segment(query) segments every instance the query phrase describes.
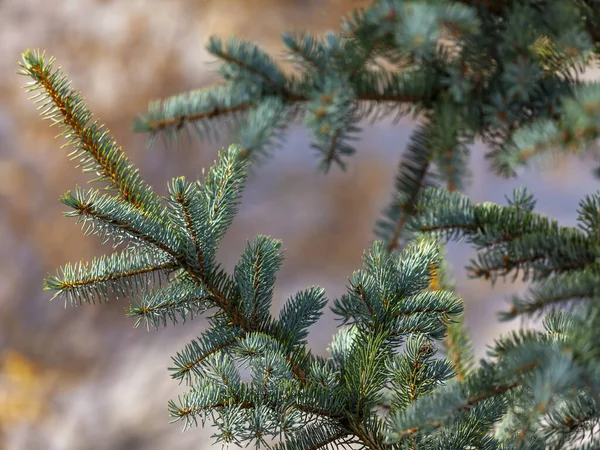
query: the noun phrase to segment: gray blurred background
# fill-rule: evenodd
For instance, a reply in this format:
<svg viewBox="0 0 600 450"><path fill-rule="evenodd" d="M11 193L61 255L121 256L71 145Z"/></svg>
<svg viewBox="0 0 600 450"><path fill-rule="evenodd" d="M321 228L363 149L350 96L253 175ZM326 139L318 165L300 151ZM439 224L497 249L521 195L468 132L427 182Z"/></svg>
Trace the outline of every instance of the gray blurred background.
<svg viewBox="0 0 600 450"><path fill-rule="evenodd" d="M279 38L281 31L307 29L316 33L338 28L341 15L369 1L345 0L126 0L0 0L0 449L126 449L201 448L210 446L211 429L193 429L181 434L182 424L170 424L165 403L185 389L169 377L170 358L205 327L202 319L152 332L133 328L134 321L123 314L128 301L65 309L61 300L50 303L51 294L42 290L42 279L68 261L87 260L111 250L93 236L84 237L78 225L61 214L66 208L56 200L64 192L90 180L68 160L63 138L53 139L58 130L43 122L22 87L28 80L16 74L20 53L29 48L41 48L54 55L96 116L105 123L145 178L162 195L170 178L181 175L194 178L215 159L218 149L231 143L225 135L220 143L208 145L194 139L178 147L158 144L148 151L147 136L130 132L130 124L135 114L145 111L148 101L215 82L213 59L203 48L212 33L225 37L234 34L256 41L276 56L284 49ZM266 234L283 240L287 257L277 279L275 313L291 294L312 284L325 287L330 300L344 293L348 275L360 267L362 251L373 241L372 228L383 207L390 201L397 164L414 125L408 119L397 123L364 124L364 133L346 174L335 168L328 176L319 172L307 131L298 125L289 130L286 145L266 164L252 172L239 213L220 248L219 258L232 270L245 243L256 234ZM475 145L472 157L473 178L468 191L475 201L504 202L504 196L524 182L538 195L538 210L559 219L562 224L574 225L578 200L599 187L591 174L591 160L568 159L551 168L529 170L517 179L504 180L490 174L483 158L484 146ZM463 267L474 253L465 245L452 244L449 253L457 283L457 293L465 299L467 323L479 358L498 334L521 323L497 324L496 312L505 308L507 294L525 289L522 283L499 283L493 290L487 282L466 279ZM316 353L323 354L337 324L328 312L313 329L309 339Z"/></svg>

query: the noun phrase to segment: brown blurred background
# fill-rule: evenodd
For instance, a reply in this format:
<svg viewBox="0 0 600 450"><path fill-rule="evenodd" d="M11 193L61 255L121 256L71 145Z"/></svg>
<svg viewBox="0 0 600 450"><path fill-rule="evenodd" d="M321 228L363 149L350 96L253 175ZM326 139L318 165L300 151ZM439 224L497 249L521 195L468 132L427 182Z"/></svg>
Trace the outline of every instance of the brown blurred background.
<svg viewBox="0 0 600 450"><path fill-rule="evenodd" d="M61 214L66 208L57 201L59 195L90 180L68 160L63 138L53 139L58 131L42 121L22 87L28 80L15 74L22 50L39 47L54 55L97 117L105 123L150 184L161 194L170 178L181 175L194 178L215 159L218 148L231 144L225 135L218 144L204 144L195 139L178 147L158 144L148 151L147 136L132 133L129 126L135 114L145 111L148 101L212 83L215 79L213 60L203 47L212 33L227 37L232 34L255 40L275 55L281 55L280 32L292 29L308 29L315 32L338 28L342 14L369 1L343 0L133 0L0 0L0 449L148 449L209 447L211 430L192 429L181 435L181 424L170 424L165 402L185 389L169 378L170 358L205 326L202 320L151 332L133 328L133 320L124 316L126 301L64 309L62 299L49 303L50 293L42 291L42 279L68 261L87 260L111 250L93 236L84 237L78 225ZM362 251L371 243L373 222L390 199L397 162L414 125L406 119L395 126L391 123L365 124L362 139L346 173L336 170L326 176L319 172L308 134L300 125L290 128L286 144L268 163L254 171L248 183L239 213L218 254L228 269L232 269L246 241L260 232L283 240L287 258L278 277L275 312L292 293L314 284L326 287L330 300L342 294L351 271L360 267ZM468 191L476 201L504 202L504 195L524 182L538 195L538 209L569 225L575 222L577 200L598 187L590 172L590 162L571 159L545 170L530 170L516 180L503 180L489 174L481 144L473 147L473 179ZM479 357L497 334L520 323L498 325L494 312L504 309L508 293L524 289L524 284L499 283L493 290L487 282L466 280L463 268L473 251L465 245L451 245L449 256L453 264L458 294L465 298L467 322ZM323 354L337 323L328 312L309 337L316 352Z"/></svg>

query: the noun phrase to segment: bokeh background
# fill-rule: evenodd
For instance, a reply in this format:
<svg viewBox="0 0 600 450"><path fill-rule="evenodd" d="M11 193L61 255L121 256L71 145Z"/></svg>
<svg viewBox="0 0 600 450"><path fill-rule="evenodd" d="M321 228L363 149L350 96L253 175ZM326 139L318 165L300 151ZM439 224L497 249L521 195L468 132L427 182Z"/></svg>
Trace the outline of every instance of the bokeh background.
<svg viewBox="0 0 600 450"><path fill-rule="evenodd" d="M307 29L316 33L338 28L342 14L370 2L351 0L0 0L0 449L121 449L208 448L211 429L193 429L181 434L182 424L170 424L165 403L185 389L169 377L170 358L205 327L202 319L152 332L133 328L133 320L124 316L125 301L65 309L61 300L49 303L50 293L42 291L42 280L67 261L87 260L109 251L94 236L84 237L78 224L62 215L66 208L57 201L60 194L90 180L68 160L61 138L53 139L58 130L43 122L22 87L27 80L15 73L22 50L39 47L54 55L95 114L109 129L156 191L165 194L167 181L180 174L195 179L215 159L218 149L231 143L226 135L217 144L206 144L194 139L176 147L159 142L149 151L146 136L130 132L132 117L146 109L148 101L213 83L216 66L203 47L211 33L226 37L233 34L256 41L276 56L282 56L281 31ZM299 125L289 129L286 144L269 162L252 172L240 210L218 253L227 268L232 269L246 241L260 232L283 240L287 256L278 278L274 311L295 291L314 284L325 287L330 300L342 294L351 271L360 267L362 251L373 241L372 225L391 197L397 163L414 125L407 119L395 124L384 122L365 126L356 156L351 159L346 173L336 169L326 176L317 170L317 160L309 145L310 135ZM504 195L526 183L538 196L538 210L559 219L562 224L574 225L578 199L599 187L591 174L591 160L566 159L555 166L528 170L517 179L503 180L489 173L482 144L472 149L473 178L468 191L475 201L504 202ZM449 251L458 292L466 301L466 320L479 358L497 335L522 323L497 324L496 312L505 308L507 295L527 287L521 283L498 283L494 289L486 282L467 279L463 268L473 253L466 245L451 244ZM316 352L323 355L337 324L329 313L313 329L309 340ZM597 78L598 73L590 70L585 76Z"/></svg>

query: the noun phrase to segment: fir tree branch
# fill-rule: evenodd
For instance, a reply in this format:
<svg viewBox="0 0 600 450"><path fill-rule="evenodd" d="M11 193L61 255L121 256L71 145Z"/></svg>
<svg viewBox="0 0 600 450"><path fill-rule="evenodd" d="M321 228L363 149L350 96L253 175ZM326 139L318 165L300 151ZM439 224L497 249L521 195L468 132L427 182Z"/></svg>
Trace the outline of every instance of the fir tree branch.
<svg viewBox="0 0 600 450"><path fill-rule="evenodd" d="M316 72L322 71L324 62L322 45L312 36L307 32L284 32L281 37L283 42L288 49L288 53L292 58L297 59L308 64L309 67Z"/></svg>
<svg viewBox="0 0 600 450"><path fill-rule="evenodd" d="M326 439L320 442L316 443L310 447L307 448L307 450L317 450L335 442L349 435L346 431L340 431L337 433L332 435Z"/></svg>
<svg viewBox="0 0 600 450"><path fill-rule="evenodd" d="M299 112L299 108L296 106L287 107L278 97L267 97L259 102L257 106L251 109L241 122L237 132L237 140L244 149L241 155L243 158L250 159L254 162L262 162L263 157L268 156L268 151L270 147L278 146L284 139L283 133L285 129L295 118Z"/></svg>
<svg viewBox="0 0 600 450"><path fill-rule="evenodd" d="M458 381L464 381L466 377L470 374L474 366L474 360L471 341L464 327L464 317L459 321L448 323L447 327L448 331L444 343L446 353L453 365Z"/></svg>
<svg viewBox="0 0 600 450"><path fill-rule="evenodd" d="M358 295L358 297L365 306L374 324L378 321L377 315L373 309L367 296L361 284L356 284L353 288L354 293Z"/></svg>
<svg viewBox="0 0 600 450"><path fill-rule="evenodd" d="M322 417L326 417L332 419L337 419L339 420L345 417L344 413L334 411L326 410L326 409L313 406L295 402L292 406L303 412L316 415Z"/></svg>
<svg viewBox="0 0 600 450"><path fill-rule="evenodd" d="M514 382L501 385L495 386L485 392L469 397L446 413L446 418L437 420L431 420L426 422L421 425L417 425L394 434L394 439L400 441L406 437L414 435L419 432L425 427L432 429L436 429L442 427L448 419L463 411L468 411L477 404L494 397L502 395L520 386L522 382L518 381L514 381ZM528 366L527 369L533 368L533 366Z"/></svg>
<svg viewBox="0 0 600 450"><path fill-rule="evenodd" d="M96 172L99 177L96 181L108 181L126 202L148 215L156 214L160 209L160 202L150 187L143 182L139 176L138 171L130 162L121 149L97 121L90 124L92 114L87 108L80 95L69 87L70 83L61 73L59 69L53 70L54 58L44 61L44 53L26 51L23 55L23 61L20 65L22 69L21 74L30 76L34 81L30 84L29 91L42 90L37 96L44 109L43 116L56 124L60 124L66 129L62 134L69 140L67 145L73 145L77 148L71 155L73 160L80 157L84 172Z"/></svg>
<svg viewBox="0 0 600 450"><path fill-rule="evenodd" d="M224 393L211 390L211 380L201 370L198 375L207 381L202 384L193 388L190 392L184 395L183 402L180 398L180 407L171 401L169 407L172 417L188 421L195 420L195 416L208 411L237 406L247 410L259 408L266 405L276 411L280 406L277 402L264 395L253 400L251 393L240 395L235 394L227 399L222 397ZM331 411L310 405L303 404L293 401L286 401L286 409L293 408L304 413L315 415L320 418L329 420L333 424L344 419L345 413ZM237 388L230 386L229 380L224 375L225 368L214 365L213 369L217 371L210 375L229 390ZM202 362L207 362L209 357L214 359L218 355L211 353ZM218 400L214 397L223 398L222 400Z"/></svg>
<svg viewBox="0 0 600 450"><path fill-rule="evenodd" d="M403 355L397 355L390 363L388 367L392 380L390 385L393 395L391 413L405 409L421 397L429 394L438 386L442 384L453 376L453 371L448 361L442 358L438 359L434 358L436 353L431 340L425 334L410 334L405 341L405 350Z"/></svg>
<svg viewBox="0 0 600 450"><path fill-rule="evenodd" d="M400 217L394 229L387 248L389 252L398 247L399 243L399 238L409 216L408 214L410 210L414 208L413 206L417 196L423 183L429 168L429 162L428 160L418 173L417 183L416 183L414 188L411 192L406 202L399 206L404 213Z"/></svg>
<svg viewBox="0 0 600 450"><path fill-rule="evenodd" d="M530 288L528 293L524 296L514 295L513 294L509 311L500 315L500 320L509 320L519 315L529 315L527 316L539 315L545 310L567 302L573 302L578 300L598 298L600 292L598 288L600 277L597 266L592 265L582 270L573 270L558 276L542 280Z"/></svg>
<svg viewBox="0 0 600 450"><path fill-rule="evenodd" d="M142 291L141 304L130 306L130 314L152 326L185 320L214 307L209 329L175 356L173 378L196 380L180 404L169 403L172 415L189 425L212 417L219 431L214 436L225 443L269 445L268 439L280 437L279 450L321 449L354 444L376 450L431 448L535 449L570 444L586 425L586 407L600 405L598 370L600 310L594 301L583 303L580 314L550 313L545 332L519 332L499 341L477 371L469 371L470 344L460 324L451 324L463 313L462 301L448 291L440 274L440 248L437 242L423 240L399 253L394 251L411 232L467 239L480 251L471 268L473 274L494 280L511 272L535 277L530 296L514 302L513 314L536 311L587 295L597 297L600 218L596 196L581 204L579 229L564 227L532 211L535 202L523 190L504 207L492 204L474 205L460 194L426 189L439 175L450 188L460 189L466 174L467 141L479 134L497 146L496 164L510 170L523 162L523 152L540 144L583 146L598 136L598 85L581 86L576 75L570 75L596 51L585 31L600 21L593 7L598 0L526 3L482 0L399 2L377 0L347 23L348 35L329 33L320 41L306 35L287 37L288 46L305 70L298 76L285 76L271 57L250 42L210 40L209 51L221 58L225 84L153 103L135 127L153 133L161 131L174 136L188 122L207 135L230 119L237 120L239 145L222 154L202 184L175 179L169 188L168 209L163 209L100 127L86 125L92 116L74 94L57 107L60 95L71 92L59 73L30 70L36 58L28 54L25 70L51 107L43 114L67 127L66 136L79 147L85 170L94 170L126 200L79 191L62 199L92 232L131 244L122 254L88 265L71 266L47 283L74 300L105 298L110 288L119 295ZM332 341L330 359L313 356L305 344L306 328L317 320L326 302L321 288L310 288L291 298L276 321L269 312L281 258L279 242L260 235L246 248L232 276L216 263L217 247L235 215L249 160L263 153L293 120L304 114L315 135L326 168L355 150L348 143L360 118L410 111L427 114L400 166L395 196L380 230L384 239L365 252L363 268L351 274L347 293L333 303L333 312L353 326L342 329ZM147 290L150 276L178 271L165 289ZM434 357L434 341L447 340L449 360ZM250 382L242 381L240 369L250 368ZM380 416L380 404L389 405L386 420ZM81 148L100 142L94 152ZM55 97L46 89L54 83ZM565 417L577 425L569 429ZM439 40L448 37L453 47Z"/></svg>
<svg viewBox="0 0 600 450"><path fill-rule="evenodd" d="M272 448L274 450L317 450L323 448L327 448L337 441L346 438L341 446L352 440L352 434L346 430L332 423L319 422L315 424L309 424L295 432L285 436L285 440L283 440ZM335 448L339 448L337 445Z"/></svg>
<svg viewBox="0 0 600 450"><path fill-rule="evenodd" d="M417 197L423 188L429 186L431 182L428 177L433 149L429 142L429 136L433 124L429 123L421 126L413 132L409 146L399 165L395 186L394 201L384 211L385 218L377 222L375 232L377 236L385 241L388 253L399 247L401 234L409 217L415 212L414 208Z"/></svg>
<svg viewBox="0 0 600 450"><path fill-rule="evenodd" d="M275 281L275 275L279 268L283 259L281 251L281 242L264 236L257 236L252 244L247 244L241 259L234 271L234 277L239 288L241 296L241 302L239 306L249 323L250 329L257 329L263 326L268 317L272 299Z"/></svg>
<svg viewBox="0 0 600 450"><path fill-rule="evenodd" d="M204 212L201 203L198 198L199 194L195 184L186 182L184 177L174 178L169 188L170 198L170 205L172 208L170 216L172 221L177 227L182 235L185 236L189 247L186 256L187 263L201 276L205 278L208 271L205 253L207 253L206 247L211 244L204 239L204 232L203 228L197 221L204 219Z"/></svg>
<svg viewBox="0 0 600 450"><path fill-rule="evenodd" d="M567 441L574 441L584 438L586 431L591 430L599 424L600 418L595 408L595 402L584 394L577 397L577 405L567 405L554 413L550 416L548 422L540 427L547 436L556 438L557 449L565 445Z"/></svg>
<svg viewBox="0 0 600 450"><path fill-rule="evenodd" d="M198 231L194 225L192 218L192 211L190 211L190 204L192 201L190 192L185 192L190 190L189 188L185 190L175 188L175 182L174 182L175 200L180 206L184 219L185 227L191 238L192 244L193 245L196 257L195 264L196 262L201 273L206 273L207 269L204 260L203 250L201 247L200 238L198 235ZM184 183L183 178L180 182Z"/></svg>
<svg viewBox="0 0 600 450"><path fill-rule="evenodd" d="M472 6L476 6L496 15L504 16L506 14L507 4L504 0L456 0L462 3ZM591 21L586 24L586 29L595 43L600 43L600 29ZM583 2L588 7L591 12L597 11L597 5L593 5L593 1L583 0Z"/></svg>
<svg viewBox="0 0 600 450"><path fill-rule="evenodd" d="M60 295L65 295L67 300L74 305L83 301L89 302L107 300L109 289L118 295L129 295L137 290L149 280L162 272L169 272L177 269L177 262L162 254L156 255L139 251L126 250L122 252L115 253L109 257L103 256L94 260L90 263L84 263L68 264L62 267L59 276L47 278L44 282L44 289L57 291L52 298L53 299Z"/></svg>
<svg viewBox="0 0 600 450"><path fill-rule="evenodd" d="M148 132L157 132L167 128L173 127L177 129L181 129L185 123L211 119L221 116L233 114L246 111L256 106L256 102L249 102L237 105L228 108L228 107L215 106L211 110L203 111L187 115L183 115L168 117L161 119L157 119L147 120L144 124Z"/></svg>
<svg viewBox="0 0 600 450"><path fill-rule="evenodd" d="M224 338L219 337L210 329L203 333L202 339L195 340L188 344L184 350L176 355L173 359L177 367L169 369L173 371L172 377L178 379L187 379L188 383L191 381L192 373L202 362L211 356L227 348L232 346L240 340L245 338L246 332L234 332L232 337L227 336Z"/></svg>
<svg viewBox="0 0 600 450"><path fill-rule="evenodd" d="M573 227L559 227L557 222L517 206L500 206L489 203L473 206L466 197L458 193L432 189L422 193L418 201L418 211L411 221L411 230L431 233L451 239L466 237L480 249L477 261L473 261L467 269L475 276L494 280L499 276L505 276L512 271L518 274L521 269L525 278L532 272L536 279L544 278L553 273L561 273L587 267L595 262L595 243L588 238L584 232Z"/></svg>
<svg viewBox="0 0 600 450"><path fill-rule="evenodd" d="M308 335L307 328L316 322L321 317L323 309L327 303L327 299L323 288L312 286L303 291L298 292L285 303L279 315L279 322L283 330L288 330L291 342L295 345L306 343L305 339Z"/></svg>
<svg viewBox="0 0 600 450"><path fill-rule="evenodd" d="M326 173L334 160L344 170L345 164L341 157L352 154L356 151L347 141L356 140L356 136L351 134L360 130L356 125L358 120L355 105L355 92L346 75L335 73L315 76L315 86L310 96L310 101L306 107L305 123L312 131L317 141L310 145L323 155L320 166Z"/></svg>
<svg viewBox="0 0 600 450"><path fill-rule="evenodd" d="M408 317L410 316L424 313L429 314L454 314L457 303L453 301L456 300L452 293L445 291L438 291L435 293L423 292L412 298L406 298L399 311L395 313L395 317ZM449 303L438 306L433 306L434 302L447 302ZM416 307L414 306L418 304L421 306Z"/></svg>
<svg viewBox="0 0 600 450"><path fill-rule="evenodd" d="M293 98L293 94L288 91L284 86L286 79L284 75L271 58L254 43L247 41L237 41L234 37L230 38L224 49L222 40L215 36L211 36L207 45L207 50L225 62L225 65L230 64L237 67L261 80L274 91L279 93L285 100L289 97ZM227 73L228 77L237 78L238 74Z"/></svg>
<svg viewBox="0 0 600 450"><path fill-rule="evenodd" d="M248 101L231 106L217 105L211 106L207 109L193 110L194 106L199 103L196 97L196 90L189 93L166 99L153 103L148 118L142 116L138 117L134 123L134 131L154 133L172 128L179 130L187 123L192 123L229 116L239 113L246 112L257 107L258 101ZM380 93L374 91L360 94L355 98L357 102L389 103L398 104L409 103L413 104L421 101L418 97L406 94ZM294 104L302 104L309 101L309 96L298 94L290 94L283 99L287 105ZM171 111L184 111L191 110L193 112L172 114ZM173 102L178 102L174 106Z"/></svg>
<svg viewBox="0 0 600 450"><path fill-rule="evenodd" d="M164 289L158 289L143 294L140 302L136 304L130 304L127 314L128 317L138 317L134 327L139 326L144 320L148 329L151 326L158 329L159 325L166 326L168 319L174 323L177 323L177 317L180 316L184 323L188 317L191 319L208 309L211 304L211 298L202 287L198 287L189 275L184 273L173 281Z"/></svg>
<svg viewBox="0 0 600 450"><path fill-rule="evenodd" d="M203 312L206 308L202 306L211 300L211 296L203 296L190 297L183 299L172 300L171 298L165 301L151 305L146 305L132 306L128 313L128 317L140 316L135 326L139 326L141 318L145 319L148 326L151 324L156 328L158 328L157 316L167 315L172 318L172 322L176 323L175 309L179 310L184 323L189 314L193 318L192 308L200 305L200 312ZM162 319L163 327L166 323L166 320Z"/></svg>
<svg viewBox="0 0 600 450"><path fill-rule="evenodd" d="M100 196L100 192L96 190L84 191L77 186L75 195L68 191L60 197L60 201L75 211L66 213L67 216L77 216L85 222L89 222L88 232L94 231L108 239L111 235L117 239L130 238L140 243L150 244L175 258L179 256L177 251L180 244L179 240L172 228L161 220L157 220L156 216L147 216L123 200L107 195Z"/></svg>
<svg viewBox="0 0 600 450"><path fill-rule="evenodd" d="M243 313L236 305L236 300L229 296L234 292L225 292L223 288L232 291L232 282L229 276L219 269L214 260L218 243L231 223L237 210L237 204L247 176L245 172L248 163L238 156L242 150L239 146L231 146L228 151L221 153L219 162L212 167L203 183L197 188L193 186L186 186L183 178L174 180L171 189L174 201L181 209L182 216L175 221L191 238L194 249L194 258L181 259L183 266L190 274L206 291L216 306L223 310L234 324L246 331L252 331L252 327ZM200 254L196 253L196 246L200 244L198 237L202 233L202 248ZM190 208L190 215L186 216L186 207ZM181 196L183 204L176 199ZM191 237L196 236L196 241Z"/></svg>
<svg viewBox="0 0 600 450"><path fill-rule="evenodd" d="M64 123L75 134L67 134L80 146L81 150L89 153L96 163L102 177L108 179L126 201L146 215L150 213L158 213L159 209L153 202L152 191L145 187L121 150L117 148L112 140L106 140L106 133L100 133L100 129L94 124L85 128L91 115L76 93L68 88L66 78L61 78L58 71L52 72L53 58L46 65L41 55L26 53L24 56L23 73L32 76L37 82L36 88L43 88L55 106L47 114L53 121ZM46 280L46 288L59 290L59 292L71 292L77 288L87 299L87 294L76 286L90 287L118 281L163 269L175 269L178 263L206 289L208 297L230 317L233 323L247 330L251 329L240 312L234 308L232 302L218 287L207 282L206 277L191 268L181 258L175 236L169 236L170 230L164 229L157 223L149 228L147 223L139 228L131 225L130 217L118 218L93 208L98 205L87 200L96 200L97 195L92 194L89 199L79 191L76 197L67 194L62 200L74 208L78 214L122 230L126 235L140 239L153 245L172 256L175 260L156 267L152 266L90 278L86 284L83 280L62 281L58 278ZM220 226L212 228L213 238L219 238L224 232L225 227L231 219L231 212L221 211L221 202L230 200L223 197L228 190L229 176L222 177L218 175L216 179L210 177L205 186L215 197L209 212L212 222ZM110 203L111 199L103 196L102 205ZM74 271L68 268L63 269L70 274ZM89 165L91 160L87 158L84 163ZM102 294L107 295L103 287ZM155 215L153 219L163 216ZM152 232L147 233L144 228ZM124 289L115 285L117 289Z"/></svg>
<svg viewBox="0 0 600 450"><path fill-rule="evenodd" d="M360 422L351 421L349 424L349 428L352 432L366 448L373 450L389 450L391 446L385 444L383 437L378 435L372 430L367 429L364 423Z"/></svg>
<svg viewBox="0 0 600 450"><path fill-rule="evenodd" d="M425 393L421 391L418 380L425 359L433 353L433 346L430 342L419 345L418 351L413 354L412 362L410 360L410 367L411 371L408 378L409 384L409 389L408 396L411 403Z"/></svg>
<svg viewBox="0 0 600 450"><path fill-rule="evenodd" d="M432 339L442 339L446 333L445 323L450 318L454 318L463 312L463 308L462 301L456 297L450 291L442 291L430 292L424 291L412 296L405 298L398 310L394 315L395 319L391 331L393 336L400 336L409 333L421 333L426 335Z"/></svg>
<svg viewBox="0 0 600 450"><path fill-rule="evenodd" d="M515 131L497 158L496 166L500 173L507 175L514 174L516 169L534 158L538 160L544 155L557 156L565 154L565 150L575 153L584 153L590 151L589 144L600 136L600 82L588 82L575 87L572 94L566 95L560 99L562 113L559 120L542 119L521 127Z"/></svg>

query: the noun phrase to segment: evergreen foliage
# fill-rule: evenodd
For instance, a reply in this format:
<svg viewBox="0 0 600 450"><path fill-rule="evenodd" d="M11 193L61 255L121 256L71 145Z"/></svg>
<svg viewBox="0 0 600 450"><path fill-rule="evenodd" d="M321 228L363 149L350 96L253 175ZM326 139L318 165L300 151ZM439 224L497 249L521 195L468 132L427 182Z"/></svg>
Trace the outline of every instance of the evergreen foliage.
<svg viewBox="0 0 600 450"><path fill-rule="evenodd" d="M25 52L20 72L30 77L44 116L61 127L84 171L96 173L109 191L75 189L60 198L87 231L112 242L115 253L86 263L66 264L44 287L72 303L103 301L115 296L136 296L127 313L148 327L160 327L209 312L209 327L175 356L172 376L188 384L188 392L168 404L171 416L187 425L214 423L216 441L303 450L352 445L377 449L487 449L600 448L600 438L594 433L600 419L600 309L598 305L600 280L600 191L581 200L577 228L564 226L534 211L536 199L524 188L515 191L505 207L490 203L476 205L459 192L468 180L468 146L478 137L489 145L492 169L508 177L531 160L572 151L589 152L600 133L600 83L582 82L577 74L600 54L600 4L595 0L536 1L486 0L376 0L369 8L352 12L344 21L342 31L315 38L306 32L283 34L283 40L298 70L290 75L254 43L232 38L226 42L212 37L207 49L221 61L222 84L154 102L133 124L138 131L175 138L190 124L204 137L233 133L236 144L221 152L213 167L198 181L174 178L161 198L148 187L107 132L98 124L62 73L39 52ZM362 120L409 114L422 118L399 164L394 197L375 229L378 238L364 254L362 268L350 276L347 293L331 303L342 324L329 346L329 359L312 355L305 338L328 302L323 289L311 286L289 298L277 319L270 312L277 272L282 263L282 242L260 235L246 245L232 275L215 261L219 243L235 216L250 165L270 156L292 120L302 120L311 131L322 169L348 164ZM511 306L501 319L543 315L544 331L520 330L498 339L485 359L475 364L462 316L463 302L455 295L444 264L442 240L465 239L479 251L468 269L472 276L491 280L510 275L533 281L528 294L513 297Z"/></svg>

